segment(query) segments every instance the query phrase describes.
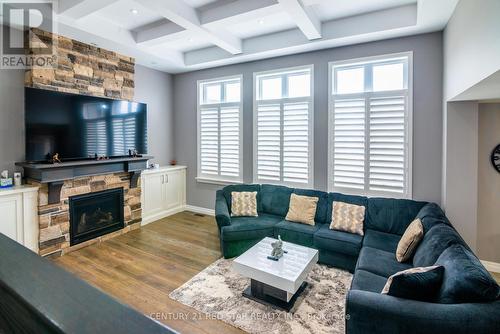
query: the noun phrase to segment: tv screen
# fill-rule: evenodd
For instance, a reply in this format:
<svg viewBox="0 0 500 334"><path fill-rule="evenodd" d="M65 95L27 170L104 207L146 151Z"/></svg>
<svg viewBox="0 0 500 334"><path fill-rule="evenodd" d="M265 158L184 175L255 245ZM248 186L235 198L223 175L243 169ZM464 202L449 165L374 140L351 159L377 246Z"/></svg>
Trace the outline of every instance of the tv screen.
<svg viewBox="0 0 500 334"><path fill-rule="evenodd" d="M45 161L54 153L59 153L59 159L66 160L92 158L96 155L110 157L127 156L130 150L136 150L141 154L147 154L147 104L65 93L25 87L26 161Z"/></svg>

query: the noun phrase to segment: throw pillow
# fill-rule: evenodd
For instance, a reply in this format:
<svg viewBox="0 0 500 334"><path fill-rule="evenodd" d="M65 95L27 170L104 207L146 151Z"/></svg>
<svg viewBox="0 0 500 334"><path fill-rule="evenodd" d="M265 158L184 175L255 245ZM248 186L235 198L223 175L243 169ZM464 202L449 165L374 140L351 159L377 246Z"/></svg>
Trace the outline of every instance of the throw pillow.
<svg viewBox="0 0 500 334"><path fill-rule="evenodd" d="M444 272L444 266L431 266L429 267L420 267L404 270L396 273L389 277L381 293L397 297L422 301L434 301L437 297L440 290Z"/></svg>
<svg viewBox="0 0 500 334"><path fill-rule="evenodd" d="M361 235L363 236L364 234L363 228L365 215L365 207L363 206L356 205L343 202L335 202L335 200L332 204L332 220L330 225L330 229L338 230Z"/></svg>
<svg viewBox="0 0 500 334"><path fill-rule="evenodd" d="M311 225L316 225L314 220L316 213L317 205L319 198L317 197L303 196L292 193L290 197L289 209L285 219L289 221Z"/></svg>
<svg viewBox="0 0 500 334"><path fill-rule="evenodd" d="M257 209L257 192L231 192L231 216L254 216L254 217L258 216Z"/></svg>
<svg viewBox="0 0 500 334"><path fill-rule="evenodd" d="M453 304L460 303L475 303L490 302L498 299L500 295L500 288L488 271L484 267L475 255L462 245L455 244L444 250L436 262L436 265L443 265L445 269L442 285L439 294L438 302L443 303L449 303Z"/></svg>
<svg viewBox="0 0 500 334"><path fill-rule="evenodd" d="M423 237L423 226L419 218L417 218L409 225L403 235L398 244L396 252L396 258L398 262L403 262L407 261L411 258L419 243Z"/></svg>

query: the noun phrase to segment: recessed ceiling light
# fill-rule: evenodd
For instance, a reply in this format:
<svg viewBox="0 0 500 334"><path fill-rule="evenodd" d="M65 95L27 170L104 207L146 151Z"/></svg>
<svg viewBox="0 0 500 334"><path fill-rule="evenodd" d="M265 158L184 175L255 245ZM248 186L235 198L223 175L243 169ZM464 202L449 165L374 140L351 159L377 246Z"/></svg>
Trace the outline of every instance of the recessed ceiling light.
<svg viewBox="0 0 500 334"><path fill-rule="evenodd" d="M135 9L131 9L130 11L133 15L137 15L138 14L138 10L134 8Z"/></svg>
<svg viewBox="0 0 500 334"><path fill-rule="evenodd" d="M259 19L261 20L258 20L259 25L260 24L264 24L264 20L263 19Z"/></svg>

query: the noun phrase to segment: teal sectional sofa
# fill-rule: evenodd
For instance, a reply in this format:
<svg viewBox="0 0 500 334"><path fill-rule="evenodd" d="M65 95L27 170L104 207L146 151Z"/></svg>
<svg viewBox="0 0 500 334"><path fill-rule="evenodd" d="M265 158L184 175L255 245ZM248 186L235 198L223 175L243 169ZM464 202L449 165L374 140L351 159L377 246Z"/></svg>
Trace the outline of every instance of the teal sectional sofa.
<svg viewBox="0 0 500 334"><path fill-rule="evenodd" d="M276 237L280 235L283 240L319 249L319 262L347 270L354 274L351 288L346 300L346 330L347 334L376 333L500 333L500 288L475 256L445 215L439 206L433 203L401 199L373 198L263 184L228 185L216 193L215 213L220 235L221 249L225 258L231 258L241 254L265 237ZM399 271L422 266L444 265L443 282L438 296L428 301L420 301L381 294L388 277ZM333 200L365 206L364 236L329 229ZM319 197L314 226L285 221L291 193ZM421 219L424 229L424 235L411 260L406 263L399 263L395 256L397 245L407 227L416 217ZM231 195L232 191L256 191L259 217L231 217Z"/></svg>

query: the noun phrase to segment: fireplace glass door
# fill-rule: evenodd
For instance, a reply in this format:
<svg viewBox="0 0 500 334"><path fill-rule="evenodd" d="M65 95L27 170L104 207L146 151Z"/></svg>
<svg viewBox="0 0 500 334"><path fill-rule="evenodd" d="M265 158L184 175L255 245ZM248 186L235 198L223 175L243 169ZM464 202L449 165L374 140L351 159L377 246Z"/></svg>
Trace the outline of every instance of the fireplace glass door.
<svg viewBox="0 0 500 334"><path fill-rule="evenodd" d="M74 196L69 198L70 215L70 245L74 245L118 230L124 228L124 198L123 187L114 189Z"/></svg>

